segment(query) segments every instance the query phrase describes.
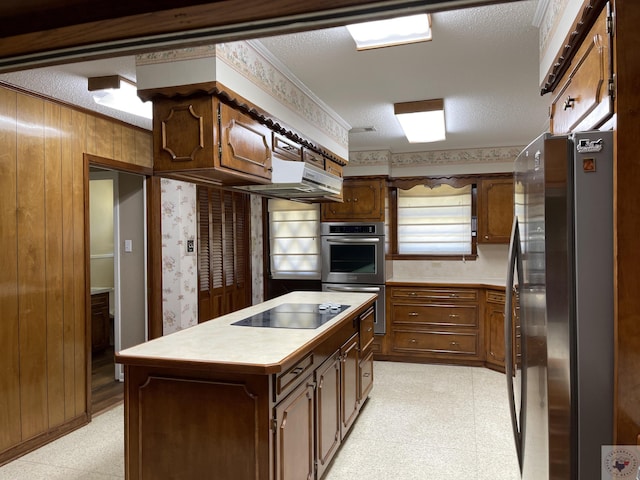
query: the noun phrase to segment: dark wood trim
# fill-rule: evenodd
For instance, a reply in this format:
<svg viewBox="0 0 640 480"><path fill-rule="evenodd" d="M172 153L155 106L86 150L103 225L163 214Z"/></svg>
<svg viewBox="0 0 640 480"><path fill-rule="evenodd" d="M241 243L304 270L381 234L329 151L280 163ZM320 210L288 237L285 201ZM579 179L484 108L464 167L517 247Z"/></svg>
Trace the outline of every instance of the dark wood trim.
<svg viewBox="0 0 640 480"><path fill-rule="evenodd" d="M4 2L0 8L0 17L8 28L0 47L0 70L7 71L84 60L103 58L116 55L127 55L229 41L343 25L356 19L363 20L389 17L400 11L406 13L452 9L451 0L387 0L376 2L365 0L315 0L306 2L247 0L229 0L209 2L202 0L191 0L186 4L178 0L166 0L153 4L147 0L142 8L139 2L119 2L104 9L87 0L67 2L40 0L26 3ZM510 0L459 0L454 3L457 8L506 2Z"/></svg>
<svg viewBox="0 0 640 480"><path fill-rule="evenodd" d="M73 431L88 424L90 420L90 415L86 412L78 416L63 424L48 430L41 434L36 436L0 453L0 466L10 462L21 456L33 451L41 447L46 444L64 436Z"/></svg>
<svg viewBox="0 0 640 480"><path fill-rule="evenodd" d="M149 133L150 130L131 124L107 115L73 104L64 101L41 93L31 91L4 81L0 80L0 87L3 88L36 98L51 102L94 117L103 119L113 123L121 125L131 129L137 130L141 132Z"/></svg>
<svg viewBox="0 0 640 480"><path fill-rule="evenodd" d="M389 187L393 187L403 189L409 189L418 185L423 185L431 187L437 186L442 184L446 184L457 188L472 184L478 184L482 179L501 178L510 178L513 174L511 171L506 173L475 174L440 176L404 177L390 177L388 183Z"/></svg>
<svg viewBox="0 0 640 480"><path fill-rule="evenodd" d="M85 153L85 160L89 161L91 165L133 174L137 174L145 176L151 176L153 173L153 168L151 167L140 166L125 162L120 161Z"/></svg>
<svg viewBox="0 0 640 480"><path fill-rule="evenodd" d="M147 292L148 298L148 340L163 336L162 276L162 241L161 218L161 178L156 176L146 178L147 202L147 268L148 288Z"/></svg>
<svg viewBox="0 0 640 480"><path fill-rule="evenodd" d="M608 2L608 0L584 0L581 10L582 14L578 16L563 43L563 47L550 68L547 74L547 79L541 88L541 96L554 91L562 78L571 65L573 59L589 31L594 24L602 10Z"/></svg>
<svg viewBox="0 0 640 480"><path fill-rule="evenodd" d="M88 418L90 422L92 414L92 393L91 389L92 371L92 332L91 299L90 257L90 194L89 190L90 172L90 160L87 154L83 154L84 216L84 233L85 279L85 340L84 344L85 348L85 368L86 408Z"/></svg>

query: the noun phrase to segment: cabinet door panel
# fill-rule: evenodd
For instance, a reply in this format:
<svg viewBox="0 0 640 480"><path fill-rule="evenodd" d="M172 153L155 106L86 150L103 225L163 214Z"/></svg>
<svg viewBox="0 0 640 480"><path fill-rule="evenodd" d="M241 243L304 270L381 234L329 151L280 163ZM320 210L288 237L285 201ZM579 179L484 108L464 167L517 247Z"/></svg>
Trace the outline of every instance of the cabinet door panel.
<svg viewBox="0 0 640 480"><path fill-rule="evenodd" d="M337 203L323 204L321 208L321 215L322 221L384 221L384 182L380 179L346 179L343 184L343 203Z"/></svg>
<svg viewBox="0 0 640 480"><path fill-rule="evenodd" d="M223 104L220 105L221 139L222 154L220 160L221 167L267 179L271 179L271 131L265 126L259 123L248 116Z"/></svg>
<svg viewBox="0 0 640 480"><path fill-rule="evenodd" d="M572 65L565 76L551 106L551 124L553 134L560 134L597 128L613 114L613 101L609 93L609 81L612 77L611 46L611 37L607 30L607 9L604 9L572 61Z"/></svg>
<svg viewBox="0 0 640 480"><path fill-rule="evenodd" d="M351 427L357 416L359 407L358 398L358 384L359 374L358 351L359 338L356 333L341 349L341 360L342 364L341 373L341 381L342 399L341 406L342 428L341 435L343 440Z"/></svg>
<svg viewBox="0 0 640 480"><path fill-rule="evenodd" d="M514 187L512 178L497 179L483 180L481 184L481 188L479 202L479 208L478 241L481 243L509 243L514 211Z"/></svg>
<svg viewBox="0 0 640 480"><path fill-rule="evenodd" d="M276 480L314 480L314 474L314 389L311 383L307 382L296 389L276 407L276 419L277 423L275 445L275 462Z"/></svg>
<svg viewBox="0 0 640 480"><path fill-rule="evenodd" d="M373 387L373 351L370 351L360 362L359 371L360 369L360 375L359 400L361 406L368 396Z"/></svg>
<svg viewBox="0 0 640 480"><path fill-rule="evenodd" d="M316 409L317 414L316 421L317 477L321 477L335 454L341 442L340 429L341 425L340 381L340 356L337 352L316 371L316 382L317 386L316 397L317 402Z"/></svg>

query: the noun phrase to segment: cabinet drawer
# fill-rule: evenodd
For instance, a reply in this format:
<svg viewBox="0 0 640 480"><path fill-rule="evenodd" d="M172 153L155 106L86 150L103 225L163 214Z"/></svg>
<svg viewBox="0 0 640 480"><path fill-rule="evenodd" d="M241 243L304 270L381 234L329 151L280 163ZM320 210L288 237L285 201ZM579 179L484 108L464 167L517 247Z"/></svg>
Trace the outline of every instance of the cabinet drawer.
<svg viewBox="0 0 640 480"><path fill-rule="evenodd" d="M109 303L109 296L108 291L104 293L92 294L91 297L91 307L94 308L107 307L108 309Z"/></svg>
<svg viewBox="0 0 640 480"><path fill-rule="evenodd" d="M325 159L325 171L334 175L341 177L343 177L343 166L331 160L327 159Z"/></svg>
<svg viewBox="0 0 640 480"><path fill-rule="evenodd" d="M440 305L394 304L392 320L394 324L406 323L424 325L459 326L474 327L478 326L477 306Z"/></svg>
<svg viewBox="0 0 640 480"><path fill-rule="evenodd" d="M473 289L460 289L438 288L392 288L392 298L407 299L421 299L435 301L449 301L453 300L466 301L476 301L478 298L477 290Z"/></svg>
<svg viewBox="0 0 640 480"><path fill-rule="evenodd" d="M313 353L309 353L303 358L292 365L287 367L283 372L275 375L275 386L274 390L275 400L282 396L297 386L302 379L306 378L308 374L313 371L314 363L314 358Z"/></svg>
<svg viewBox="0 0 640 480"><path fill-rule="evenodd" d="M478 335L474 333L442 332L440 331L423 331L397 330L394 332L393 345L394 352L409 353L425 353L447 355L477 356L479 351L478 346Z"/></svg>
<svg viewBox="0 0 640 480"><path fill-rule="evenodd" d="M274 152L278 154L282 157L289 160L300 161L302 160L302 146L274 132L273 135L273 143L272 147Z"/></svg>
<svg viewBox="0 0 640 480"><path fill-rule="evenodd" d="M325 166L324 164L325 162L324 157L320 154L308 149L303 149L303 161L304 161L317 167L324 170Z"/></svg>
<svg viewBox="0 0 640 480"><path fill-rule="evenodd" d="M505 302L505 293L500 291L488 290L486 292L486 301L491 303L504 304Z"/></svg>

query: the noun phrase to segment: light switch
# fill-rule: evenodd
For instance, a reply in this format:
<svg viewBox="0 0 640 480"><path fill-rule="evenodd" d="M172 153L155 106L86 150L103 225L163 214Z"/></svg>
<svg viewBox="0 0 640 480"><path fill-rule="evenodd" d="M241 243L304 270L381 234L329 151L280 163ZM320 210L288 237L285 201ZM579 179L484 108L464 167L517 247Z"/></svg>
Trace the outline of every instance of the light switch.
<svg viewBox="0 0 640 480"><path fill-rule="evenodd" d="M125 240L124 243L124 249L126 253L131 253L132 251L132 240Z"/></svg>

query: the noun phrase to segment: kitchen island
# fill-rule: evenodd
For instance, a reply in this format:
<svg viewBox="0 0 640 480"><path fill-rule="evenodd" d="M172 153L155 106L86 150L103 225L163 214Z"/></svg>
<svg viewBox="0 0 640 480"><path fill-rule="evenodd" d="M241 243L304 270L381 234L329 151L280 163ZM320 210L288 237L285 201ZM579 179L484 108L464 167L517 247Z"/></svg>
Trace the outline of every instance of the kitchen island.
<svg viewBox="0 0 640 480"><path fill-rule="evenodd" d="M373 385L373 327L375 294L323 292L294 292L119 352L115 358L125 368L125 475L127 479L144 479L289 480L320 479L353 424ZM323 323L318 326L295 322L304 315L287 313L291 324L281 323L275 328L258 326L275 310L317 309L319 304L341 304L328 319L321 308Z"/></svg>

